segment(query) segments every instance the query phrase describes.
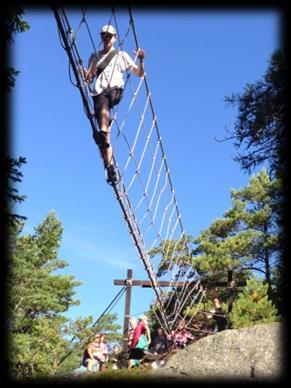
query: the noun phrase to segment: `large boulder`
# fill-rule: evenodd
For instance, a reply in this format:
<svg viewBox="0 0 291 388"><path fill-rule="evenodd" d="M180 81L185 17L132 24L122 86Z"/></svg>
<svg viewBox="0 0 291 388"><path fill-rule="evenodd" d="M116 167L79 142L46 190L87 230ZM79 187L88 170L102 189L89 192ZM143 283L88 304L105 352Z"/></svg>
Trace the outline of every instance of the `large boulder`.
<svg viewBox="0 0 291 388"><path fill-rule="evenodd" d="M175 354L167 361L164 368L155 370L152 372L154 376L159 378L166 377L172 379L181 378L211 380L237 380L241 379L248 380L264 380L277 379L281 378L283 367L282 332L283 328L281 323L273 323L271 324L262 324L247 328L227 330L211 335L201 339Z"/></svg>

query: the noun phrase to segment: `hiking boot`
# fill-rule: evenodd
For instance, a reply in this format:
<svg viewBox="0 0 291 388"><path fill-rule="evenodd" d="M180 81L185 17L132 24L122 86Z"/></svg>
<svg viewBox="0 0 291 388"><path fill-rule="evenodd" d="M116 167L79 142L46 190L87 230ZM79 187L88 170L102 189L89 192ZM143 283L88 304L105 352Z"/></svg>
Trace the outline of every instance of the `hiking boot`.
<svg viewBox="0 0 291 388"><path fill-rule="evenodd" d="M117 183L118 183L119 179L118 178L117 172L114 165L113 164L108 167L107 168L107 181L108 183L113 185Z"/></svg>
<svg viewBox="0 0 291 388"><path fill-rule="evenodd" d="M109 148L110 146L110 145L106 140L106 133L103 131L94 131L93 133L93 137L95 141L95 143L99 146L103 147L104 148Z"/></svg>

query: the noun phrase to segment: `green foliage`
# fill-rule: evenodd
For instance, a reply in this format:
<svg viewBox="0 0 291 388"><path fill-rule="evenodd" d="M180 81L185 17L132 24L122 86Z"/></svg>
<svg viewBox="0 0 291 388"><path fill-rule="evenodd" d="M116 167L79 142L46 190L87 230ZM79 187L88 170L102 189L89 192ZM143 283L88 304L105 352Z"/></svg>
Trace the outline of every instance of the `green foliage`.
<svg viewBox="0 0 291 388"><path fill-rule="evenodd" d="M1 23L3 19L5 30L5 34L4 38L8 45L12 45L14 42L14 35L17 33L21 33L29 30L30 27L28 23L21 18L24 13L22 8L14 4L10 4L5 6L5 11L1 13ZM4 80L5 80L4 89L5 90L11 91L15 84L15 77L20 73L12 67L8 67L5 71L5 75Z"/></svg>
<svg viewBox="0 0 291 388"><path fill-rule="evenodd" d="M280 255L281 230L278 224L278 211L280 200L280 192L282 185L282 179L271 179L264 167L258 174L251 176L247 187L231 191L232 206L219 219L215 219L207 229L202 231L196 239L188 237L185 243L193 245L191 263L203 280L209 283L227 280L227 269L232 268L235 282L245 281L254 274L262 276L268 285L269 296L274 300L275 293L277 298L280 282L275 275L283 272L277 270L281 266ZM170 256L165 248L176 246L178 254L171 257L172 263L181 263L181 271L188 269L189 257L178 243L166 241L152 251L152 255L159 254L161 258L160 268L163 275L169 268ZM215 295L219 295L222 301L226 301L230 295L229 288L208 288L206 299L210 299ZM167 307L167 314L171 314L176 299L179 295L179 291L175 290L170 304L165 303ZM186 313L191 302L190 298L183 308L182 314ZM235 298L238 289L236 288L231 294ZM191 309L187 316L193 315L193 309ZM165 296L166 301L172 296L170 294ZM197 303L194 308L198 308Z"/></svg>
<svg viewBox="0 0 291 388"><path fill-rule="evenodd" d="M257 324L274 322L279 320L278 312L272 303L268 298L268 285L261 280L257 280L256 278L252 278L247 281L247 284L234 303L233 308L229 316L233 328L249 327Z"/></svg>
<svg viewBox="0 0 291 388"><path fill-rule="evenodd" d="M24 12L22 8L14 4L9 3L11 4L10 5L6 5L5 10L5 11L1 13L1 17L4 21L6 29L6 36L9 44L13 43L14 42L13 35L17 33L28 31L30 27L28 23L22 19L22 14L23 16Z"/></svg>
<svg viewBox="0 0 291 388"><path fill-rule="evenodd" d="M17 159L9 157L6 157L4 161L4 169L5 179L7 183L4 193L7 204L6 218L8 223L13 223L13 222L26 219L26 217L13 213L13 208L16 203L20 203L25 200L26 196L18 194L18 189L14 186L18 183L22 181L23 173L22 175L21 169L22 165L26 163L26 159L24 157L20 157Z"/></svg>
<svg viewBox="0 0 291 388"><path fill-rule="evenodd" d="M73 276L56 274L57 270L64 268L67 263L58 259L57 255L62 233L62 227L54 212L50 212L42 224L37 227L33 235L21 235L24 224L18 223L10 227L11 232L9 236L9 268L7 280L7 287L9 292L8 305L10 336L9 334L9 358L11 375L17 378L34 377L54 373L59 359L68 349L68 342L63 338L62 327L67 320L59 314L67 311L70 307L79 303L73 298L74 292L74 287L79 286L80 282L75 281Z"/></svg>
<svg viewBox="0 0 291 388"><path fill-rule="evenodd" d="M87 342L92 335L99 332L105 333L108 343L120 341L121 336L117 331L121 328L116 322L117 318L116 314L107 314L93 324L93 317L77 318L73 320L69 320L62 315L71 307L80 303L74 297L74 288L81 284L71 276L58 273L68 264L64 261L59 259L57 253L60 246L63 229L53 210L37 228L33 234L23 235L24 221L11 224L9 238L9 272L7 282L9 293L8 304L10 321L9 346L10 375L18 379L27 378L37 378L70 372L80 365L80 360Z"/></svg>
<svg viewBox="0 0 291 388"><path fill-rule="evenodd" d="M276 194L280 188L280 179L271 180L266 170L262 169L260 173L251 177L248 185L244 188L231 191L232 207L224 213L224 217L213 221L209 228L203 231L195 241L196 246L193 252L193 264L201 275L212 281L225 279L226 268L231 267L236 273L240 273L237 280L245 280L250 272L258 272L264 275L266 281L271 285L271 271L278 263L280 232L277 224L276 211Z"/></svg>
<svg viewBox="0 0 291 388"><path fill-rule="evenodd" d="M262 80L258 81L254 84L248 84L242 94L234 94L226 99L230 104L238 106L238 116L231 134L230 138L234 140L234 146L242 150L234 160L238 161L243 169L249 172L266 161L270 167L270 172L278 176L283 176L285 165L287 158L286 131L287 99L287 70L286 59L283 52L277 51L272 55L269 66Z"/></svg>
<svg viewBox="0 0 291 388"><path fill-rule="evenodd" d="M191 264L191 252L189 246L192 240L191 236L183 236L179 241L173 240L165 240L161 242L159 246L156 247L149 251L149 256L153 257L158 255L160 259L160 263L158 268L157 275L159 277L168 272L172 270L175 264L179 264L180 270L177 274L177 276L181 275L187 266L187 265Z"/></svg>
<svg viewBox="0 0 291 388"><path fill-rule="evenodd" d="M117 314L106 314L94 324L92 324L93 320L92 316L83 319L80 317L73 321L70 321L64 328L65 335L72 335L73 339L70 344L70 349L61 361L58 367L57 374L64 374L71 373L72 371L80 366L81 361L84 350L89 340L94 334L101 333L105 334L105 340L107 344L118 343L122 340L122 335L117 331L121 329L121 326L116 323L117 318Z"/></svg>

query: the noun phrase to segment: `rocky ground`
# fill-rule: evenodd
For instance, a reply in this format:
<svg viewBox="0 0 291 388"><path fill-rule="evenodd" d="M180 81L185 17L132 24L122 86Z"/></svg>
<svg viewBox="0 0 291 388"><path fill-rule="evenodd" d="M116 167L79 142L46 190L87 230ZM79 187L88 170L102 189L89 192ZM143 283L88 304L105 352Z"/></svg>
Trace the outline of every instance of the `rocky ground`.
<svg viewBox="0 0 291 388"><path fill-rule="evenodd" d="M208 380L222 381L227 380L246 380L250 381L261 380L265 380L269 382L272 380L279 380L282 376L283 371L284 347L283 328L282 323L274 323L270 324L261 324L249 328L226 330L201 339L175 354L169 359L163 368L152 371L152 375L160 379L164 377L173 381L179 378L185 379Z"/></svg>

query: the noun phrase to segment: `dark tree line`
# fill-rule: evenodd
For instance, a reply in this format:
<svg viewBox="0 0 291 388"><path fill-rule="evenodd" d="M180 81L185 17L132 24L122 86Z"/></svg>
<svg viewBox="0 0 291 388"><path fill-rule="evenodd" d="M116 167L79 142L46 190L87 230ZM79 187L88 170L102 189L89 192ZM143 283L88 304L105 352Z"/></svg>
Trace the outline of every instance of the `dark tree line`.
<svg viewBox="0 0 291 388"><path fill-rule="evenodd" d="M242 169L249 173L253 171L256 167L266 163L271 176L283 177L286 169L287 149L287 135L286 128L287 106L287 93L286 60L282 51L276 51L271 58L269 66L263 78L254 84L248 84L242 93L235 93L225 99L228 103L238 107L238 114L237 119L234 124L234 128L230 133L231 137L234 141L235 148L239 150L238 155L233 159L241 164Z"/></svg>

